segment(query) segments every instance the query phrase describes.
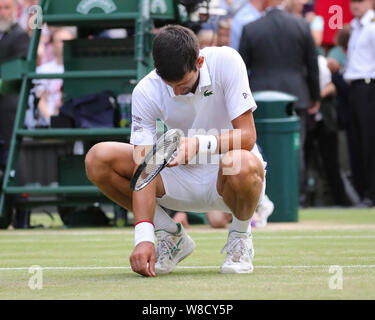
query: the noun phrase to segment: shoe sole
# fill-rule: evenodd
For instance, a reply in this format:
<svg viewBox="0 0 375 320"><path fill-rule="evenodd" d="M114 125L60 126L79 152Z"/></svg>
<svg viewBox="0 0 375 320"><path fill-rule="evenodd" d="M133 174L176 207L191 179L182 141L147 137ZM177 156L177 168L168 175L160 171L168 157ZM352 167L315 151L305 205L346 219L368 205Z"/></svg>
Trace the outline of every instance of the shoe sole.
<svg viewBox="0 0 375 320"><path fill-rule="evenodd" d="M244 269L238 268L222 267L221 268L220 272L223 274L239 274L252 273L254 269L253 266L249 269L249 268Z"/></svg>

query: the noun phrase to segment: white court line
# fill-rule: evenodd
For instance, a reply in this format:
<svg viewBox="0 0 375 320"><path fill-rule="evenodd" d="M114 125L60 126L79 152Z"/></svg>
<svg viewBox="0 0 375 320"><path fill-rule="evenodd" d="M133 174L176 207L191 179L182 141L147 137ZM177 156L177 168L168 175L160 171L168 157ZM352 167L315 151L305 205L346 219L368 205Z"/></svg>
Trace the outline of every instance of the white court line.
<svg viewBox="0 0 375 320"><path fill-rule="evenodd" d="M286 265L280 266L254 265L255 269L314 269L322 269L331 267L331 265ZM132 268L129 266L123 266L121 267L41 267L42 270L102 270L128 270ZM221 266L178 266L177 269L194 269L198 270L203 269L219 269ZM356 269L365 268L371 268L369 269L375 268L375 265L339 265L340 267L345 268L352 268ZM29 270L31 267L7 267L1 268L0 266L0 271L10 271Z"/></svg>
<svg viewBox="0 0 375 320"><path fill-rule="evenodd" d="M92 242L114 242L114 240L105 238L99 239L84 239L86 238L78 239L48 239L50 240L44 239L6 239L2 240L0 237L0 244L3 243L28 243L41 242L45 243L45 242L49 243L70 242L77 242L81 243ZM124 238L126 239L121 239L121 241L134 241L134 240L130 238L131 239Z"/></svg>
<svg viewBox="0 0 375 320"><path fill-rule="evenodd" d="M285 236L259 236L255 234L251 235L255 240L259 239L260 240L276 239L277 240L284 239L288 240L301 239L375 239L375 234L373 235L307 235ZM197 237L191 236L195 240L210 240L210 239L214 240L226 238L228 236L224 233L223 237Z"/></svg>
<svg viewBox="0 0 375 320"><path fill-rule="evenodd" d="M292 236L256 236L256 235L252 237L255 239L263 239L261 240L270 239L292 239L290 240L299 239L375 239L375 235L326 235L328 236L320 235L312 235Z"/></svg>
<svg viewBox="0 0 375 320"><path fill-rule="evenodd" d="M326 235L328 236L320 235L312 235L290 236L259 236L253 235L253 240L289 240L312 239L375 239L375 235ZM0 239L0 243L22 243L45 242L57 243L60 242L81 242L83 243L88 242L112 242L115 240L106 238L82 239ZM197 237L191 236L195 240L226 240L226 234L221 237ZM133 238L124 238L120 241L133 241Z"/></svg>

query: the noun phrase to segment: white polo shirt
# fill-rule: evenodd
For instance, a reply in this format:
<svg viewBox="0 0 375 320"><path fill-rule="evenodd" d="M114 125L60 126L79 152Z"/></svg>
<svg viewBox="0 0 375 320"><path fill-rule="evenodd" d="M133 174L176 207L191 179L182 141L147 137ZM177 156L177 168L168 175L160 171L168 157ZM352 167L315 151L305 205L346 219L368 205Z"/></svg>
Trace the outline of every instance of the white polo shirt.
<svg viewBox="0 0 375 320"><path fill-rule="evenodd" d="M204 56L204 62L200 72L200 79L196 92L185 95L175 96L172 87L168 86L157 74L155 70L150 73L139 82L132 93L132 129L130 143L137 145L152 145L156 140L156 122L159 117L166 125L168 129L177 128L182 130L187 137L198 133L189 129L202 130L197 134L220 134L222 129L233 130L231 121L250 109L254 111L257 107L252 95L249 85L246 67L239 53L230 47L206 47L200 51L200 55Z"/></svg>
<svg viewBox="0 0 375 320"><path fill-rule="evenodd" d="M353 29L350 38L348 46L348 65L344 77L347 80L354 80L370 78L375 80L375 14L374 10L369 10L360 20L355 17L351 23Z"/></svg>

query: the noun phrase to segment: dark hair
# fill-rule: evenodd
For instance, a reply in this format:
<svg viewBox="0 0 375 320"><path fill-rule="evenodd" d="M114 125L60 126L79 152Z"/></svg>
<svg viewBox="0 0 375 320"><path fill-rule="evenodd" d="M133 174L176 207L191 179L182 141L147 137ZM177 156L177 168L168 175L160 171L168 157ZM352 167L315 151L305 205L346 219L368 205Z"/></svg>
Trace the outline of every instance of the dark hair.
<svg viewBox="0 0 375 320"><path fill-rule="evenodd" d="M168 25L160 29L155 38L153 44L153 51L152 51L155 69L158 75L164 80L172 82L179 81L184 77L186 73L196 70L197 63L199 56L199 42L192 30L178 25Z"/></svg>

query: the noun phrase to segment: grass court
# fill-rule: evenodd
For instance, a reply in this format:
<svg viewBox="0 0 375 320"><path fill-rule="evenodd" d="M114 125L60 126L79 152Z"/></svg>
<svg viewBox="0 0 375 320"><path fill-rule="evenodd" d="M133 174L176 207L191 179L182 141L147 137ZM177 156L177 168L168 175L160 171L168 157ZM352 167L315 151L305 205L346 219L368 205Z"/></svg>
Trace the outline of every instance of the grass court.
<svg viewBox="0 0 375 320"><path fill-rule="evenodd" d="M41 229L0 231L0 300L29 299L138 299L176 300L194 299L213 300L234 299L238 300L273 299L375 299L375 209L300 209L299 223L271 223L264 229L253 229L253 238L255 251L254 270L253 274L231 275L221 275L219 269L226 255L219 253L226 242L227 231L214 229L204 225L193 225L187 231L198 245L193 254L183 261L173 273L152 278L145 278L132 272L129 265L129 256L133 247L133 228L62 228L60 220L52 223L42 215L32 214L32 224L44 223L48 228ZM35 282L30 278L42 274L41 289L35 288ZM32 266L42 267L34 272Z"/></svg>

